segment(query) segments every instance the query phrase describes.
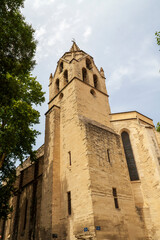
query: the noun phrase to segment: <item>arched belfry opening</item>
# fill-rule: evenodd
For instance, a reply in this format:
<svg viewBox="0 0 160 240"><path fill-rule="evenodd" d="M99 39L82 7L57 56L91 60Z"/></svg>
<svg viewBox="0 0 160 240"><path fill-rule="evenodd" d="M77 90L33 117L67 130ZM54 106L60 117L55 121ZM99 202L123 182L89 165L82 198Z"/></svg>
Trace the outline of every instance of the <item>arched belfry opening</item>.
<svg viewBox="0 0 160 240"><path fill-rule="evenodd" d="M121 134L124 150L125 154L128 167L130 178L131 181L139 180L138 172L137 169L136 164L133 153L131 144L130 140L129 135L126 131L123 131Z"/></svg>
<svg viewBox="0 0 160 240"><path fill-rule="evenodd" d="M99 89L99 87L98 84L99 86L98 82L98 78L96 74L93 75L93 79L94 87L97 89Z"/></svg>
<svg viewBox="0 0 160 240"><path fill-rule="evenodd" d="M88 83L87 74L87 70L84 68L82 68L82 78L83 82Z"/></svg>
<svg viewBox="0 0 160 240"><path fill-rule="evenodd" d="M55 84L56 86L56 93L58 93L60 89L59 88L59 79L57 79Z"/></svg>
<svg viewBox="0 0 160 240"><path fill-rule="evenodd" d="M90 59L88 57L86 60L86 68L90 70L92 69L92 64Z"/></svg>
<svg viewBox="0 0 160 240"><path fill-rule="evenodd" d="M60 69L60 73L63 72L63 62L61 62L59 67Z"/></svg>
<svg viewBox="0 0 160 240"><path fill-rule="evenodd" d="M65 70L64 73L64 84L66 85L68 82L68 70Z"/></svg>

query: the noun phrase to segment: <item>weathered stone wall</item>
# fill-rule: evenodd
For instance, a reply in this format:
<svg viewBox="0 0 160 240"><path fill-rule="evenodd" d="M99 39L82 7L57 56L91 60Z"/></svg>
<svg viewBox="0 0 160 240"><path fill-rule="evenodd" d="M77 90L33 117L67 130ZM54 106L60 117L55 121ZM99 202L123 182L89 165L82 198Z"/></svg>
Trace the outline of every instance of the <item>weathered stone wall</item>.
<svg viewBox="0 0 160 240"><path fill-rule="evenodd" d="M41 224L40 239L51 239L53 231L52 220L54 218L56 218L55 224L59 225L60 198L60 182L59 175L60 171L59 166L59 148L60 150L59 142L60 116L59 111L60 113L59 107L55 106L47 113L46 118L45 142L44 155L43 175L42 190L41 214Z"/></svg>
<svg viewBox="0 0 160 240"><path fill-rule="evenodd" d="M156 137L159 147L160 150L160 132L155 131Z"/></svg>
<svg viewBox="0 0 160 240"><path fill-rule="evenodd" d="M114 121L112 122L116 130L120 133L124 130L129 132L129 134L133 152L137 167L140 179L139 181L132 182L132 187L135 199L135 203L137 208L143 213L145 222L147 228L149 239L153 239L156 240L160 239L160 169L159 162L160 152L154 128L150 124L144 123L142 125L142 121L138 121L136 120L128 120Z"/></svg>
<svg viewBox="0 0 160 240"><path fill-rule="evenodd" d="M87 140L88 150L89 164L91 183L91 191L93 204L94 218L94 226L100 226L100 231L96 230L96 235L97 239L136 239L146 239L144 222L143 219L143 215L139 215L136 209L132 192L132 190L126 163L121 148L120 136L104 126L100 126L98 123L89 121L86 125L87 127ZM114 199L112 191L112 188L116 188L117 192L118 202L119 208L115 208ZM107 153L107 149L109 149L109 154L110 158L108 159Z"/></svg>
<svg viewBox="0 0 160 240"><path fill-rule="evenodd" d="M54 213L52 220L52 234L57 234L59 239L69 239L67 240L75 239L75 235L80 234L83 230L84 226L89 224L93 226L93 213L92 206L91 195L89 187L89 172L87 166L88 165L86 157L86 143L85 128L80 122L78 117L76 84L76 80L70 83L67 88L63 89L63 97L61 100L58 95L52 104L57 104L60 108L60 161L59 159L60 167L60 175L54 184L60 182L60 198L57 197L57 199L60 203L59 218L58 216L54 218ZM68 207L67 192L71 191L71 215L68 214ZM56 155L54 159L50 154L49 161L55 162ZM71 155L71 166L69 159L69 151ZM51 129L59 127L55 125L51 127ZM51 143L51 138L47 145L49 146ZM58 207L54 205L55 207L55 211L57 211ZM53 116L51 119L51 124L53 121Z"/></svg>
<svg viewBox="0 0 160 240"><path fill-rule="evenodd" d="M43 158L42 154L38 159L36 163L32 164L27 162L26 168L22 167L20 172L18 169L18 174L15 185L17 189L17 194L9 201L13 207L13 211L9 219L5 223L5 232L3 238L5 240L10 239L15 240L19 240L23 239L24 240L39 239L40 216L40 212L42 184L42 178Z"/></svg>

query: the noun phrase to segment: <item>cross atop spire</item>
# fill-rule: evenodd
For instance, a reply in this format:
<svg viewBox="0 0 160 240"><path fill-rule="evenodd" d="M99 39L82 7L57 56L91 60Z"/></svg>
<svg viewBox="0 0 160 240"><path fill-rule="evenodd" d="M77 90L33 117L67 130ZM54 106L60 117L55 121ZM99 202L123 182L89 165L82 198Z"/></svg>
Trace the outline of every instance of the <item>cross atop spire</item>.
<svg viewBox="0 0 160 240"><path fill-rule="evenodd" d="M75 41L75 39L73 39L72 42L73 42L72 46L70 50L70 52L73 52L80 51L80 49L77 45Z"/></svg>

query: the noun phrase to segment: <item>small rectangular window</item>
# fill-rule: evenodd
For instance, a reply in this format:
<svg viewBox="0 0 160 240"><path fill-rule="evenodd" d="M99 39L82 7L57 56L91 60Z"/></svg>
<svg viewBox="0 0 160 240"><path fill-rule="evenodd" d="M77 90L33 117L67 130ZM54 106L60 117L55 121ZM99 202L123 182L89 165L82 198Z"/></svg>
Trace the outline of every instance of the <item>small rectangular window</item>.
<svg viewBox="0 0 160 240"><path fill-rule="evenodd" d="M68 215L71 215L71 192L69 192L71 191L67 192L68 202Z"/></svg>
<svg viewBox="0 0 160 240"><path fill-rule="evenodd" d="M117 194L117 192L116 188L112 188L112 191L114 199L115 208L119 209L118 199Z"/></svg>
<svg viewBox="0 0 160 240"><path fill-rule="evenodd" d="M71 167L72 162L71 161L71 151L68 152L69 160L69 164Z"/></svg>
<svg viewBox="0 0 160 240"><path fill-rule="evenodd" d="M108 148L107 150L107 159L110 164L110 152Z"/></svg>
<svg viewBox="0 0 160 240"><path fill-rule="evenodd" d="M114 198L115 208L119 209L118 200L117 198Z"/></svg>
<svg viewBox="0 0 160 240"><path fill-rule="evenodd" d="M116 188L112 188L113 196L116 197L117 197L117 192Z"/></svg>

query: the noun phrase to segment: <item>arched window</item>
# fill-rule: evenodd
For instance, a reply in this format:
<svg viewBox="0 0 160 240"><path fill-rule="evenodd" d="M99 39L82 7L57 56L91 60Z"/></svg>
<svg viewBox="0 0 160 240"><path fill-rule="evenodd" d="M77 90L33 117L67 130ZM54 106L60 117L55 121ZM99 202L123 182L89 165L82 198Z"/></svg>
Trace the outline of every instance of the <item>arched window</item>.
<svg viewBox="0 0 160 240"><path fill-rule="evenodd" d="M64 73L64 79L66 85L68 82L68 71L66 69Z"/></svg>
<svg viewBox="0 0 160 240"><path fill-rule="evenodd" d="M86 61L86 66L89 70L92 69L92 65L90 59L87 58Z"/></svg>
<svg viewBox="0 0 160 240"><path fill-rule="evenodd" d="M60 65L60 73L63 72L63 62L61 62Z"/></svg>
<svg viewBox="0 0 160 240"><path fill-rule="evenodd" d="M93 77L94 86L97 90L98 88L98 80L97 75L94 74Z"/></svg>
<svg viewBox="0 0 160 240"><path fill-rule="evenodd" d="M56 91L59 92L59 79L57 79L56 82Z"/></svg>
<svg viewBox="0 0 160 240"><path fill-rule="evenodd" d="M87 71L84 67L82 70L82 78L85 83L87 83Z"/></svg>
<svg viewBox="0 0 160 240"><path fill-rule="evenodd" d="M138 172L137 169L135 161L133 154L132 148L130 140L129 135L126 131L123 131L121 135L124 149L125 154L127 162L130 178L131 181L139 180Z"/></svg>

